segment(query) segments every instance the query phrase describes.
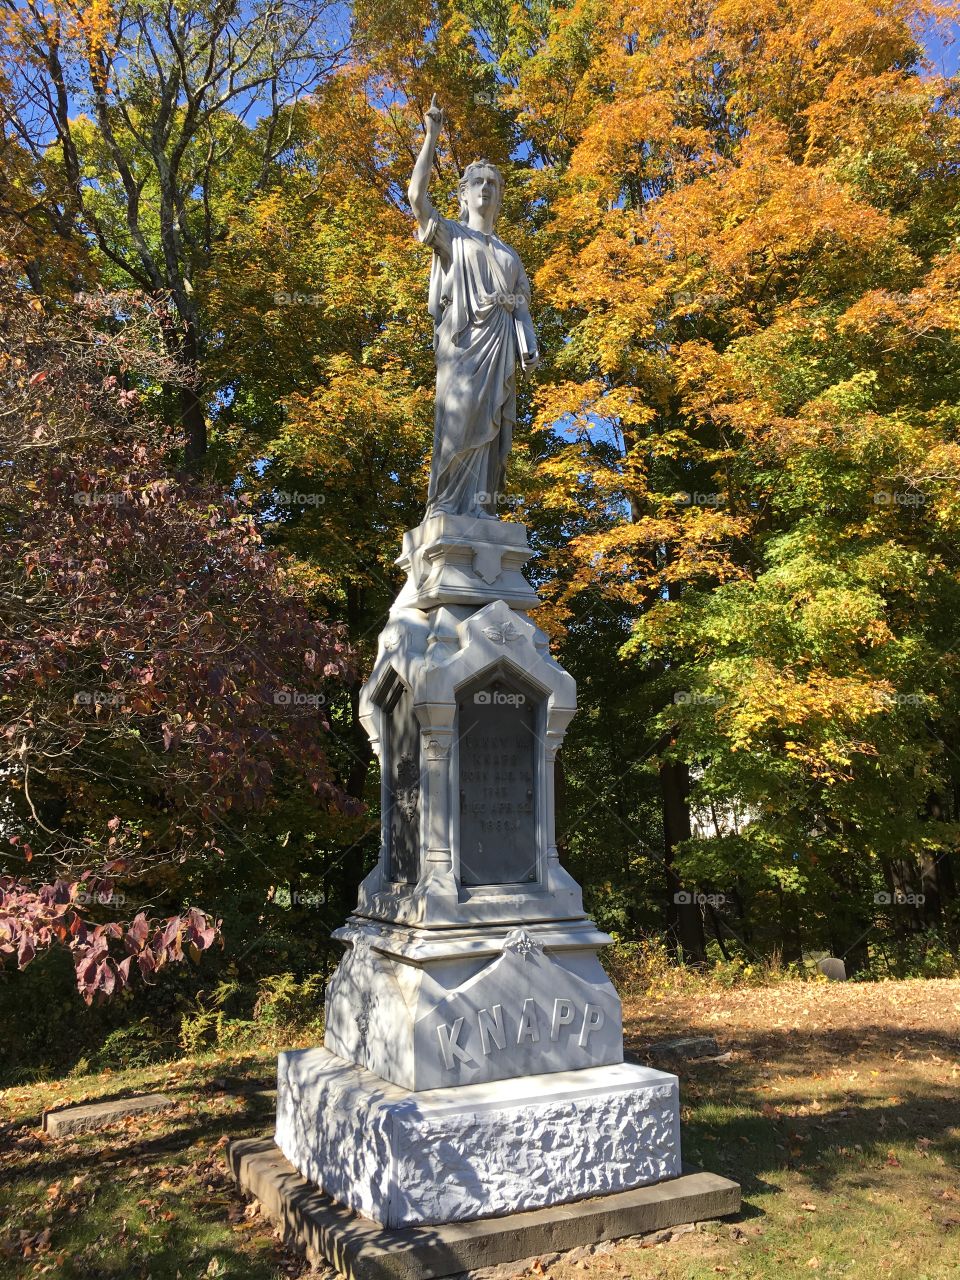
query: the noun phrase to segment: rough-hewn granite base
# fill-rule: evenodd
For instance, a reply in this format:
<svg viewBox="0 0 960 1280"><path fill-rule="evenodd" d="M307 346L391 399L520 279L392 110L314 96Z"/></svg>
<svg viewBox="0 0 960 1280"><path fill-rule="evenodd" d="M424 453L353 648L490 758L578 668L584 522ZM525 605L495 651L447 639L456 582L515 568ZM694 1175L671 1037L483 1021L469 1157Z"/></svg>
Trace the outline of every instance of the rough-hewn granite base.
<svg viewBox="0 0 960 1280"><path fill-rule="evenodd" d="M276 1142L293 1167L338 1202L387 1227L456 1222L543 1207L659 1182L681 1174L678 1085L676 1076L629 1063L530 1076L462 1087L408 1092L320 1048L282 1053L279 1060Z"/></svg>
<svg viewBox="0 0 960 1280"><path fill-rule="evenodd" d="M740 1212L740 1188L736 1183L714 1174L693 1170L664 1183L579 1201L574 1204L451 1225L386 1229L337 1204L297 1173L270 1138L233 1140L226 1151L230 1167L243 1189L261 1202L267 1215L280 1226L285 1243L302 1251L314 1266L328 1261L350 1280L428 1280L628 1236L638 1235L687 1222L707 1220Z"/></svg>

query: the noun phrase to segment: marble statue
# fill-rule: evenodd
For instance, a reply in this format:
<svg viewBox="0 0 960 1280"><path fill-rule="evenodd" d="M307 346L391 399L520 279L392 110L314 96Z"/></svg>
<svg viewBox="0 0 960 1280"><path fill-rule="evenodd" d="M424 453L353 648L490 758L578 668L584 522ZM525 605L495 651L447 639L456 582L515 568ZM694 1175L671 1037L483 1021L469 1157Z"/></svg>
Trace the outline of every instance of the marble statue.
<svg viewBox="0 0 960 1280"><path fill-rule="evenodd" d="M459 183L460 221L444 218L429 201L428 184L443 116L434 96L425 117L425 138L413 171L408 192L420 240L433 248L428 308L436 326L434 342L437 371L434 439L426 518L441 514L494 518L516 419L516 369L532 370L540 359L529 311L530 287L518 253L494 234L493 228L503 201L503 176L491 162L479 159L468 165Z"/></svg>

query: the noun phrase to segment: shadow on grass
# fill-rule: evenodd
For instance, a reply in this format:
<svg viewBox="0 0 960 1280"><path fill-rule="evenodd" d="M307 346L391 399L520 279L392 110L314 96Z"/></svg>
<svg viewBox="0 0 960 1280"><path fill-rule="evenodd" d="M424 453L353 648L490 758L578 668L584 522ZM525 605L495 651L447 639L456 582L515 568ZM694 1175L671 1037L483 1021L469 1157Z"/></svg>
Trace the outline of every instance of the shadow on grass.
<svg viewBox="0 0 960 1280"><path fill-rule="evenodd" d="M945 1070L960 1050L960 1040L949 1031L934 1029L899 1029L876 1025L831 1030L724 1028L686 1022L676 1035L716 1035L721 1052L735 1051L728 1062L706 1059L668 1064L645 1053L642 1029L628 1029L627 1048L634 1059L672 1071L680 1080L683 1158L740 1182L745 1199L781 1192L769 1178L790 1172L801 1172L814 1190L829 1194L841 1183L869 1190L886 1186L890 1170L900 1167L892 1147L913 1144L929 1157L942 1156L948 1169L960 1165L960 1095L954 1083L938 1084L910 1071L912 1061L942 1058ZM745 1201L740 1221L760 1213ZM828 1095L817 1108L811 1106L815 1092ZM868 1073L875 1065L885 1070L872 1078ZM776 1094L769 1092L772 1079L778 1081ZM833 1073L849 1067L849 1077Z"/></svg>
<svg viewBox="0 0 960 1280"><path fill-rule="evenodd" d="M209 1142L220 1137L253 1136L262 1133L273 1114L266 1105L247 1108L246 1112L198 1118L192 1123L185 1117L181 1122L176 1111L161 1112L162 1119L151 1113L148 1122L164 1125L164 1132L148 1136L132 1134L127 1129L111 1128L49 1140L38 1138L25 1126L9 1126L5 1135L0 1135L9 1144L11 1138L36 1138L30 1153L20 1156L10 1167L0 1167L0 1187L33 1177L54 1180L98 1168L107 1159L135 1158L136 1162L147 1162L156 1157L170 1156L186 1150L202 1140ZM55 1154L57 1147L65 1148L59 1160Z"/></svg>
<svg viewBox="0 0 960 1280"><path fill-rule="evenodd" d="M231 1072L242 1072L244 1068L256 1068L250 1075L208 1076L211 1069L198 1066L191 1069L197 1074L172 1084L165 1079L147 1080L111 1091L87 1095L80 1100L65 1100L43 1110L51 1115L78 1106L105 1104L156 1093L182 1100L199 1096L214 1096L221 1093L247 1097L264 1097L276 1088L276 1071L265 1072L263 1056L252 1055L246 1058L230 1061ZM41 1129L44 1112L32 1112L0 1127L0 1142L4 1135L23 1126ZM177 1061L165 1065L168 1071L177 1066ZM30 1085L22 1085L17 1088L28 1089Z"/></svg>

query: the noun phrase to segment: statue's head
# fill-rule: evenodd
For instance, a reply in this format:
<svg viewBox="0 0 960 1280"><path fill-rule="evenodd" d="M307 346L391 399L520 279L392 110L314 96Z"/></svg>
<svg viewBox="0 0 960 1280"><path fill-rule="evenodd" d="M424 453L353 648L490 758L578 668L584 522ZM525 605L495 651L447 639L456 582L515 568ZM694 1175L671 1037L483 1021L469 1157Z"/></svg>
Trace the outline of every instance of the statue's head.
<svg viewBox="0 0 960 1280"><path fill-rule="evenodd" d="M495 221L502 204L504 183L502 174L498 167L488 160L482 159L469 163L458 184L458 191L461 222L469 222L471 213L483 217L492 213L491 222Z"/></svg>

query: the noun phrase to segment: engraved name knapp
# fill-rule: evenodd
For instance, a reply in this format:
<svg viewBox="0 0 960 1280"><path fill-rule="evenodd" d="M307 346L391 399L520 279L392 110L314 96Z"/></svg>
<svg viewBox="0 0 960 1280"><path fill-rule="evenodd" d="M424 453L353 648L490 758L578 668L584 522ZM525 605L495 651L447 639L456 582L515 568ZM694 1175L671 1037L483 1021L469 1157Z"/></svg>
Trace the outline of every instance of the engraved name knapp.
<svg viewBox="0 0 960 1280"><path fill-rule="evenodd" d="M533 996L525 998L519 1014L504 1014L503 1006L498 1003L486 1008L478 1008L474 1013L480 1042L480 1051L484 1056L516 1046L541 1043L540 1012ZM591 1035L604 1025L605 1013L601 1006L588 1002L580 1010L571 998L556 997L549 1018L549 1039L546 1044L559 1041L564 1029L569 1029L568 1034L575 1037L580 1049L587 1049ZM467 1064L476 1064L476 1058L460 1043L466 1019L466 1014L436 1027L440 1053L445 1070L453 1069L457 1061Z"/></svg>

